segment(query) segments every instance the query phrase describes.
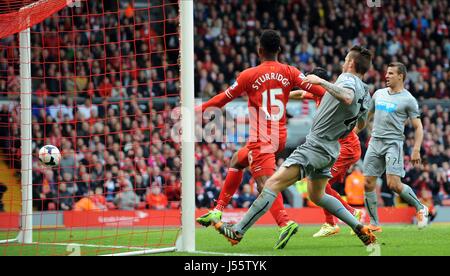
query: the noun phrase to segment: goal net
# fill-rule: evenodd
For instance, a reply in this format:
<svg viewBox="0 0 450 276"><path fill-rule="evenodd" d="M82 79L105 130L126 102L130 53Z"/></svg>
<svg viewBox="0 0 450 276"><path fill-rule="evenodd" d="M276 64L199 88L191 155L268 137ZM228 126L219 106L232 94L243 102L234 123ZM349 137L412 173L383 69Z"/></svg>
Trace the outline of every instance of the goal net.
<svg viewBox="0 0 450 276"><path fill-rule="evenodd" d="M185 107L192 108L189 93L181 94L181 88L180 61L186 60L180 52L180 40L187 44L191 39L180 39L183 3L173 0L102 0L98 1L76 0L52 0L30 1L11 0L0 3L0 255L79 255L142 254L181 250L193 251L193 191L184 192L185 198L192 194L192 200L181 201L182 192L191 172L183 172L183 153L193 148L192 143L180 143L173 138L172 129L178 122L172 111L183 102ZM61 153L59 164L53 167L44 166L39 159L39 150L46 145L54 145Z"/></svg>

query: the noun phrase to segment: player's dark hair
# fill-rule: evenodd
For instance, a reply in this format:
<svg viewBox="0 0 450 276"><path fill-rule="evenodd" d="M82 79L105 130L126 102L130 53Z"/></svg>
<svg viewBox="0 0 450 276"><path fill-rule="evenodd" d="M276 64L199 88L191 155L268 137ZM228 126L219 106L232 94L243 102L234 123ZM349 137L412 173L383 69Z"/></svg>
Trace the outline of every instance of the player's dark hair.
<svg viewBox="0 0 450 276"><path fill-rule="evenodd" d="M281 37L279 33L277 31L273 30L264 30L261 35L260 38L260 47L265 50L263 51L267 54L272 55L276 55L280 50L281 41Z"/></svg>
<svg viewBox="0 0 450 276"><path fill-rule="evenodd" d="M350 50L350 54L355 63L355 68L356 72L363 75L369 70L371 65L372 55L370 51L366 48L358 45L354 45Z"/></svg>
<svg viewBox="0 0 450 276"><path fill-rule="evenodd" d="M405 81L407 76L407 69L405 65L403 63L399 62L393 62L388 65L388 69L390 67L396 67L397 69L398 74L404 75L403 76L403 81Z"/></svg>
<svg viewBox="0 0 450 276"><path fill-rule="evenodd" d="M327 81L331 80L328 74L327 70L321 67L315 67L312 71L307 73L306 75L314 74L315 75Z"/></svg>

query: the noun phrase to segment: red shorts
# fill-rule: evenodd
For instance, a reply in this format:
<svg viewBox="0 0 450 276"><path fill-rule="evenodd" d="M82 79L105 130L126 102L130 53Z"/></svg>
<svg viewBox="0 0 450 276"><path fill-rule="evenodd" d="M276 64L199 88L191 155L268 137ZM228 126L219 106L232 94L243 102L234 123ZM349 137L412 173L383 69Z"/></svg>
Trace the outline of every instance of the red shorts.
<svg viewBox="0 0 450 276"><path fill-rule="evenodd" d="M353 165L358 162L361 156L361 151L359 147L355 150L350 153L350 152L341 150L340 154L337 160L333 166L331 170L331 173L333 177L334 178L330 179L328 183L331 185L335 183L336 182L343 182L347 172L350 168Z"/></svg>
<svg viewBox="0 0 450 276"><path fill-rule="evenodd" d="M250 167L250 171L254 179L262 176L266 176L270 177L274 174L277 168L276 163L276 154L284 149L285 142L281 144L284 145L278 149L275 153L269 153L261 151L261 147L251 146L248 144L242 148L238 152L238 162L240 166L245 167Z"/></svg>

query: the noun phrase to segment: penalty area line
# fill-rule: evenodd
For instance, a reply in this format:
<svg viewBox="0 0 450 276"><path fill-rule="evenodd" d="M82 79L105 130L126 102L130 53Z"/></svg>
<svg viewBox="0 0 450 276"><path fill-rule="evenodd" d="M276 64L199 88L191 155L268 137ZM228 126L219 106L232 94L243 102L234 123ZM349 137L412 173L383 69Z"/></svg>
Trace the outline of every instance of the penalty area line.
<svg viewBox="0 0 450 276"><path fill-rule="evenodd" d="M103 245L84 244L74 243L46 243L36 242L32 244L42 245L46 245L65 246L77 246L81 247L100 248L120 249L142 250L151 250L151 248L139 247L123 246Z"/></svg>

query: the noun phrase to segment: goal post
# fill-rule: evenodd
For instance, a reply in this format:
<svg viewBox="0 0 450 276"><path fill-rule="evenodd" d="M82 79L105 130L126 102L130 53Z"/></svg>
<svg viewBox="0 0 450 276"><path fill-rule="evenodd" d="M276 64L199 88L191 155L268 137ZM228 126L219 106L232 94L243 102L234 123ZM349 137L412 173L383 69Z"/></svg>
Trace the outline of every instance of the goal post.
<svg viewBox="0 0 450 276"><path fill-rule="evenodd" d="M32 218L33 214L32 173L32 148L31 144L32 138L32 120L31 111L32 107L31 64L31 50L30 29L29 27L19 32L19 38L20 82L20 104L21 148L21 188L22 196L21 201L20 226L17 238L6 240L0 240L0 244L13 242L17 242L30 245L33 241L32 235L33 231L33 222ZM28 27L30 23L30 18L28 15L25 23ZM27 6L20 9L21 12L26 10L29 6Z"/></svg>
<svg viewBox="0 0 450 276"><path fill-rule="evenodd" d="M20 231L18 237L18 243L31 244L33 241L32 235L33 231L33 218L32 220L33 211L32 207L33 203L33 198L32 189L33 185L32 176L32 117L31 112L32 108L31 65L31 52L30 29L29 28L19 33L20 57L20 79L21 87L20 91L21 145L21 176L22 198L22 203Z"/></svg>
<svg viewBox="0 0 450 276"><path fill-rule="evenodd" d="M182 241L179 250L184 251L191 252L195 251L195 165L191 158L195 155L195 148L194 131L195 127L194 112L194 46L194 18L193 1L180 1L180 15L181 47L180 51L181 59L181 84L182 120L182 178L184 183L182 187Z"/></svg>

